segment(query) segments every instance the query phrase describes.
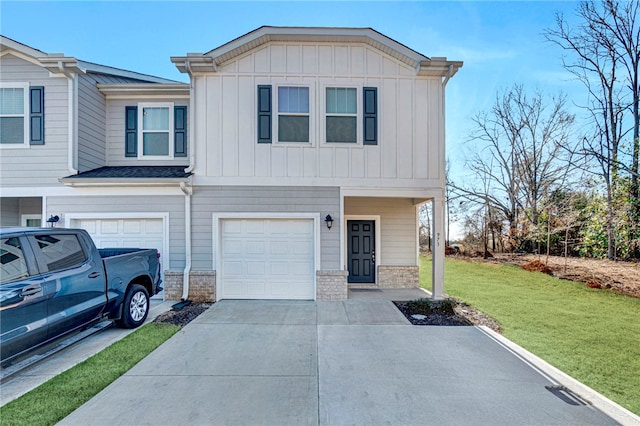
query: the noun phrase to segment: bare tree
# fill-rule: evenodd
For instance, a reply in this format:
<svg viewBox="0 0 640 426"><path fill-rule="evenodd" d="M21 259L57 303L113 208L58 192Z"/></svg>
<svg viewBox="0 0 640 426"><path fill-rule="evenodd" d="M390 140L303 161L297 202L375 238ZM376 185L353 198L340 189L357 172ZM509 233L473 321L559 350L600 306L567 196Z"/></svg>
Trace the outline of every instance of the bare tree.
<svg viewBox="0 0 640 426"><path fill-rule="evenodd" d="M586 158L591 159L587 164L597 164L596 170L587 166L586 171L598 174L604 180L607 202L607 220L608 258L615 259L615 240L613 232L613 223L615 216L615 195L620 169L625 166L620 160L620 148L625 132L623 128L624 113L628 105L624 96L624 85L620 83L618 73L624 61L615 37L610 33L620 15L616 11L619 5L615 2L603 3L605 7L601 11L591 0L580 4L577 15L584 21L577 29L571 29L562 15L556 15L556 28L545 30L546 38L570 53L572 60L563 59L563 66L575 75L585 86L589 95L589 104L584 107L589 111L594 127L594 133L585 137L577 153ZM629 28L635 28L635 18ZM637 88L637 74L634 83ZM608 26L613 22L613 27Z"/></svg>
<svg viewBox="0 0 640 426"><path fill-rule="evenodd" d="M519 237L519 221L523 219L529 223L522 228L535 229L538 224L540 212L543 207L540 203L546 193L566 177L568 163L565 157L566 151L560 148L569 144L570 130L574 117L566 112L564 95L548 99L539 92L535 92L532 97L528 97L522 86L516 85L509 90L498 95L490 112L479 113L472 119L475 127L469 140L479 144L479 149L467 163L467 167L476 177L475 185L451 185L460 196L492 208L492 212L499 211L509 226L509 236L512 241ZM491 222L498 220L492 213Z"/></svg>

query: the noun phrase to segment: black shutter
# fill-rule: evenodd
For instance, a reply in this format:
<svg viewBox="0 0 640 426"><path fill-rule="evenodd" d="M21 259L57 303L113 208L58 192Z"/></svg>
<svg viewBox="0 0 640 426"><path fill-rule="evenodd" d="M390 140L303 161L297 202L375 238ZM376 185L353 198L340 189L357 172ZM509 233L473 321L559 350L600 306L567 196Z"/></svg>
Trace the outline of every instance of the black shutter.
<svg viewBox="0 0 640 426"><path fill-rule="evenodd" d="M187 106L174 106L174 157L187 157Z"/></svg>
<svg viewBox="0 0 640 426"><path fill-rule="evenodd" d="M377 88L373 87L363 87L363 103L364 107L363 122L363 132L364 136L363 145L377 145L378 141L377 134L378 134L377 125Z"/></svg>
<svg viewBox="0 0 640 426"><path fill-rule="evenodd" d="M258 123L257 127L258 143L272 143L272 85L258 85L258 91L257 95L258 105Z"/></svg>
<svg viewBox="0 0 640 426"><path fill-rule="evenodd" d="M138 115L137 106L127 106L125 113L125 157L137 157L137 127Z"/></svg>
<svg viewBox="0 0 640 426"><path fill-rule="evenodd" d="M45 141L44 117L44 86L32 86L30 90L30 145L44 145Z"/></svg>

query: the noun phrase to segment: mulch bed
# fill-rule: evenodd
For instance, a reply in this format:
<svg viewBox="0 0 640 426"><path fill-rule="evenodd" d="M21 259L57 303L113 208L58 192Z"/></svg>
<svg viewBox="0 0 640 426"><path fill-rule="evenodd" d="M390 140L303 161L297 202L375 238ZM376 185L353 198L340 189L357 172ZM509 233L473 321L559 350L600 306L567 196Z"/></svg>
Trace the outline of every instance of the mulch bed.
<svg viewBox="0 0 640 426"><path fill-rule="evenodd" d="M499 323L492 318L480 311L462 302L453 299L449 299L449 303L438 304L424 299L423 300L404 302L406 301L394 301L394 303L400 311L413 325L428 326L485 326L499 333L503 331Z"/></svg>
<svg viewBox="0 0 640 426"><path fill-rule="evenodd" d="M173 309L158 316L154 321L160 323L167 323L183 327L193 320L209 308L213 303L193 303L178 309Z"/></svg>

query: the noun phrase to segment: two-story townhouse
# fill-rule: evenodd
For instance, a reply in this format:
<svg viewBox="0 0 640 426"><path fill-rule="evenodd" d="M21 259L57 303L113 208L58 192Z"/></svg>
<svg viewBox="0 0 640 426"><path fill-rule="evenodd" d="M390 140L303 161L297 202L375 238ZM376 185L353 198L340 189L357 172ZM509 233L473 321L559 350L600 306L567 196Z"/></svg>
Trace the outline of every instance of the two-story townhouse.
<svg viewBox="0 0 640 426"><path fill-rule="evenodd" d="M44 223L47 218L59 216L61 226L86 228L100 246L145 246L159 248L164 255L166 299L300 299L339 300L347 297L347 288L413 287L418 285L418 208L427 201L433 203L433 296L443 297L444 243L444 88L463 63L440 58L428 58L369 28L288 28L262 27L207 53L171 58L179 70L189 75L190 85L79 61L62 55L46 54L3 37L0 64L2 84L21 84L33 99L24 98L21 118L38 124L38 104L31 88L44 88L42 124L43 145L25 138L20 147L7 139L0 144L2 205L0 222L5 225ZM12 122L10 113L2 110L0 120ZM2 91L3 102L15 93Z"/></svg>
<svg viewBox="0 0 640 426"><path fill-rule="evenodd" d="M184 184L189 180L185 122L188 116L189 86L183 83L83 61L61 54L43 52L5 37L0 38L0 226L61 226L87 228L99 246L140 246L156 248L162 253L164 266L168 269L184 267ZM170 242L169 235L173 233L180 236ZM57 217L58 223L46 221Z"/></svg>
<svg viewBox="0 0 640 426"><path fill-rule="evenodd" d="M198 288L205 282L211 298L258 298L345 299L349 288L418 287L418 211L421 204L433 202L433 295L437 298L443 297L445 149L445 85L463 64L443 58L429 58L369 28L320 28L262 27L208 52L170 58L181 72L189 74L192 90L190 109L193 117L188 170L192 175L191 238L192 255L187 270L199 274ZM183 291L181 279L166 287Z"/></svg>

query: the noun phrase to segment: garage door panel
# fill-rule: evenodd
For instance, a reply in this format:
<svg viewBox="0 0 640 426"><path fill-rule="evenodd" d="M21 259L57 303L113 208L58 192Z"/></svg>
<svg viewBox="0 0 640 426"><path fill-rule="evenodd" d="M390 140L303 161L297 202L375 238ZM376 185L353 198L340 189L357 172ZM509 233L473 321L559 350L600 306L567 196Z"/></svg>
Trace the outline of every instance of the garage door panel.
<svg viewBox="0 0 640 426"><path fill-rule="evenodd" d="M292 299L313 299L315 295L314 224L313 219L222 219L220 227L221 233L221 267L219 284L221 298ZM237 275L240 269L242 275Z"/></svg>

